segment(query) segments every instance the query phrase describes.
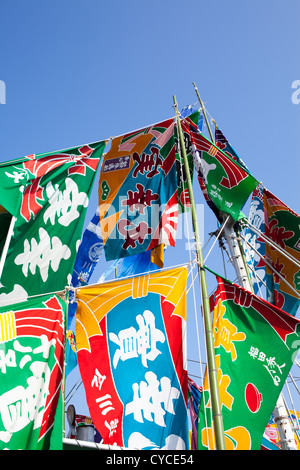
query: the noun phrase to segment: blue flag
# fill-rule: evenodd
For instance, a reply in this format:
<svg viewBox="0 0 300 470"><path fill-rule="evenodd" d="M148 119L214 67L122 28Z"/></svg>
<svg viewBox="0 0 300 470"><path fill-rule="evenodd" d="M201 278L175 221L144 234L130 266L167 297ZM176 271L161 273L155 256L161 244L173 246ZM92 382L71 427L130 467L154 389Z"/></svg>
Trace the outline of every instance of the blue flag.
<svg viewBox="0 0 300 470"><path fill-rule="evenodd" d="M78 287L82 285L86 285L88 282L100 257L103 250L103 242L101 234L99 214L98 209L88 225L84 233L80 244L75 263L71 284L74 287ZM70 291L69 307L68 312L68 327L69 329L76 312L76 303L74 300L74 293Z"/></svg>

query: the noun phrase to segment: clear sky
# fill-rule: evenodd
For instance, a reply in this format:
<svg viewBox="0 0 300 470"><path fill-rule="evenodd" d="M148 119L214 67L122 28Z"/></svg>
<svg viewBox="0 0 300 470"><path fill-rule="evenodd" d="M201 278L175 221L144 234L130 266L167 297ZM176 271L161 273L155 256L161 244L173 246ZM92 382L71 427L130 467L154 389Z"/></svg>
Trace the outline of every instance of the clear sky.
<svg viewBox="0 0 300 470"><path fill-rule="evenodd" d="M197 99L192 82L196 83L207 110L256 178L299 214L300 104L292 101L293 85L298 79L300 88L299 33L300 1L251 0L184 0L109 0L1 0L0 7L0 104L0 161L11 160L28 154L48 152L109 138L174 116L173 95L177 97L179 108L196 103ZM209 232L216 229L216 220L205 207L205 220L202 230L206 242ZM93 194L87 220L91 218L97 205L97 187ZM211 268L216 269L222 266L218 253ZM197 203L203 204L203 197L197 191ZM181 252L178 260L187 260L187 253ZM3 97L3 82L5 86L5 101Z"/></svg>

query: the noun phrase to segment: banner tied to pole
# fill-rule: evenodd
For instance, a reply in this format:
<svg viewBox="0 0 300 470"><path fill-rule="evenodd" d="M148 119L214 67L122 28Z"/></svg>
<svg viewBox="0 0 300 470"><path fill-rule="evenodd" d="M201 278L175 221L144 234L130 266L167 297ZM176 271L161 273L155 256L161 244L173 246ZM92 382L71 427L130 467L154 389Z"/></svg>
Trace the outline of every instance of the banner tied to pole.
<svg viewBox="0 0 300 470"><path fill-rule="evenodd" d="M10 298L26 297L43 293L61 291L70 283L78 246L80 242L84 219L97 168L105 146L105 142L96 143L47 154L30 155L19 160L8 162L0 166L0 203L10 215L16 218L1 278L0 301L6 301Z"/></svg>
<svg viewBox="0 0 300 470"><path fill-rule="evenodd" d="M207 203L221 222L220 211L230 215L235 222L245 217L241 210L248 198L259 182L235 159L230 156L229 153L225 153L218 147L207 139L201 133L192 129L191 134L195 167L200 186Z"/></svg>
<svg viewBox="0 0 300 470"><path fill-rule="evenodd" d="M226 449L231 450L260 450L264 433L271 415L300 347L300 321L292 316L236 285L217 277L218 287L215 297L215 302L213 328L218 379ZM198 441L198 449L215 449L214 430L214 424L211 413L212 407L206 371L203 387L203 391L199 414Z"/></svg>
<svg viewBox="0 0 300 470"><path fill-rule="evenodd" d="M265 216L265 235L280 248L278 249L266 242L266 260L274 267L274 271L266 265L266 273L268 300L285 311L293 315L296 315L300 302L300 219L299 215L287 206L269 191L264 189L263 196L263 200Z"/></svg>
<svg viewBox="0 0 300 470"><path fill-rule="evenodd" d="M266 278L266 270L264 258L265 256L265 243L263 238L258 235L251 228L247 227L245 231L245 241L244 248L246 260L249 266L249 270L254 291L254 293L260 297L264 297ZM248 220L255 228L264 234L265 232L264 212L263 199L263 191L259 186L253 191Z"/></svg>
<svg viewBox="0 0 300 470"><path fill-rule="evenodd" d="M63 415L62 410L61 387L63 375L64 345L64 321L66 310L66 303L56 295L45 295L30 298L26 301L0 308L0 449L19 450L44 450L51 449L62 450Z"/></svg>
<svg viewBox="0 0 300 470"><path fill-rule="evenodd" d="M186 288L187 268L183 267L107 283L78 289L76 296L78 306L76 332L78 364L85 389L90 413L94 423L103 438L105 444L115 444L129 448L142 449L188 449L187 394L187 375L185 359Z"/></svg>
<svg viewBox="0 0 300 470"><path fill-rule="evenodd" d="M175 242L178 218L178 196L175 154L174 119L170 119L135 132L118 137L112 140L111 147L105 156L102 164L99 185L99 209L101 229L106 260L111 260L121 258L156 248L160 245L167 245L174 246Z"/></svg>

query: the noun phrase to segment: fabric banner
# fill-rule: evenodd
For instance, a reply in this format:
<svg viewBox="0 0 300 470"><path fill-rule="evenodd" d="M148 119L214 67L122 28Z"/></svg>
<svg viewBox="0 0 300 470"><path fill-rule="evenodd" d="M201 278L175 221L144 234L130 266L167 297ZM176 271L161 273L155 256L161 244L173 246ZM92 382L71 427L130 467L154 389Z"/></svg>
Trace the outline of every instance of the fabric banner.
<svg viewBox="0 0 300 470"><path fill-rule="evenodd" d="M260 450L264 432L283 386L299 350L300 342L300 321L292 316L236 285L218 278L218 288L216 293L213 326L216 360L218 371L218 380L223 419L226 450ZM211 405L207 374L205 374L202 399L200 405L198 436L198 449L215 449L213 435L213 424L211 420Z"/></svg>
<svg viewBox="0 0 300 470"><path fill-rule="evenodd" d="M19 450L31 450L62 449L63 419L61 396L61 386L63 375L64 343L64 321L67 304L56 295L43 295L6 307L0 307L0 449Z"/></svg>
<svg viewBox="0 0 300 470"><path fill-rule="evenodd" d="M71 287L77 287L88 284L91 276L100 258L103 251L103 242L101 234L99 211L97 207L96 212L85 230L80 243L75 262L71 283ZM74 291L70 290L69 295L68 322L68 328L70 328L76 312L76 303L74 299Z"/></svg>
<svg viewBox="0 0 300 470"><path fill-rule="evenodd" d="M198 385L188 376L188 400L191 422L192 426L191 445L192 450L197 450L197 445L198 437L197 439L198 429L198 425L199 407L201 399L202 392L202 388Z"/></svg>
<svg viewBox="0 0 300 470"><path fill-rule="evenodd" d="M215 142L217 147L234 160L235 160L250 174L249 170L243 161L236 152L231 145L220 129L219 130L217 126L215 128Z"/></svg>
<svg viewBox="0 0 300 470"><path fill-rule="evenodd" d="M279 248L284 250L299 263L298 265L276 249L271 246L266 242L266 259L274 268L290 285L290 287L274 272L266 265L266 273L268 300L269 301L290 314L295 315L300 303L300 270L299 266L300 260L300 216L292 210L265 188L264 193L265 229L265 235L273 241Z"/></svg>
<svg viewBox="0 0 300 470"><path fill-rule="evenodd" d="M259 182L237 162L198 132L193 130L191 134L193 149L195 167L199 183L207 203L221 222L219 211L229 214L235 222L246 216L240 211L246 201Z"/></svg>
<svg viewBox="0 0 300 470"><path fill-rule="evenodd" d="M244 244L244 250L247 262L249 266L249 270L252 282L254 293L260 297L264 297L263 293L265 293L266 273L266 269L264 260L265 254L265 243L263 239L252 230L250 228L246 228L245 233L245 239L247 243ZM265 230L264 216L263 195L263 191L259 186L253 191L248 220L256 229L257 229L264 234Z"/></svg>
<svg viewBox="0 0 300 470"><path fill-rule="evenodd" d="M170 119L163 122L141 130L113 139L110 149L104 158L101 170L99 186L99 205L101 229L104 245L105 256L107 261L128 256L149 250L161 244L174 246L178 219L178 198L175 156L174 119Z"/></svg>
<svg viewBox="0 0 300 470"><path fill-rule="evenodd" d="M78 308L77 313L76 334L78 363L86 393L91 418L103 438L105 444L115 444L129 448L146 449L188 449L187 390L187 374L185 360L186 287L187 277L187 267L146 275L80 288L76 294Z"/></svg>
<svg viewBox="0 0 300 470"><path fill-rule="evenodd" d="M175 127L175 138L176 160L177 178L178 192L178 196L179 206L181 213L188 209L190 205L186 175L183 158L180 151L180 140L178 135L177 124ZM197 111L189 115L186 114L185 118L181 120L181 125L189 167L191 179L193 180L194 167L193 158L192 147L190 135L190 126L197 127L199 126L199 118L201 112Z"/></svg>
<svg viewBox="0 0 300 470"><path fill-rule="evenodd" d="M1 279L0 300L5 302L9 294L13 298L63 290L70 283L77 250L80 241L84 218L99 161L105 147L105 142L100 142L49 154L31 155L20 160L13 161L0 165L0 204L4 206L8 212L16 218L13 235L9 247Z"/></svg>

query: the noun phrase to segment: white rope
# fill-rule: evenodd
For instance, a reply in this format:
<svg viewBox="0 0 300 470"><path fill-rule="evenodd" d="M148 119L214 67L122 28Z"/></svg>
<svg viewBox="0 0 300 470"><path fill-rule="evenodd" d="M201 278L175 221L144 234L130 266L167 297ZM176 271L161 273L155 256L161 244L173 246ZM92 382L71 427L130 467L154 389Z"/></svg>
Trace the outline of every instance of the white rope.
<svg viewBox="0 0 300 470"><path fill-rule="evenodd" d="M279 273L275 269L257 250L252 246L250 244L245 238L244 236L240 234L241 238L249 245L250 245L253 250L263 259L265 263L281 280L287 284L292 291L296 294L299 299L300 297L300 295L299 294L287 280Z"/></svg>
<svg viewBox="0 0 300 470"><path fill-rule="evenodd" d="M210 249L203 262L204 265L208 257L215 245L221 235L224 228L230 217L230 215L228 215L226 219L223 223L219 230L219 232Z"/></svg>

